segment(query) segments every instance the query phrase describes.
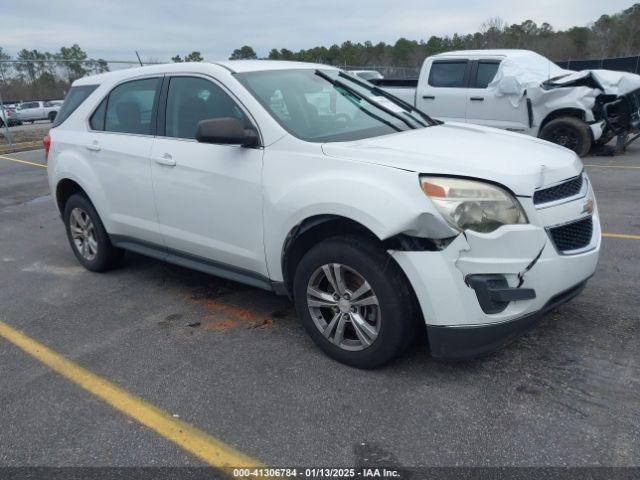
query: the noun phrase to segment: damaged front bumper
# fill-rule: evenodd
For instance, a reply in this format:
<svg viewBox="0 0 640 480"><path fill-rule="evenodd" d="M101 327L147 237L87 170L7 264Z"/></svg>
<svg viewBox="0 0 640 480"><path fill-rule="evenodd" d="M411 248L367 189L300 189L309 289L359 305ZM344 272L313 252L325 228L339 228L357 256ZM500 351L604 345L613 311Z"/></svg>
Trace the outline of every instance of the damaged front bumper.
<svg viewBox="0 0 640 480"><path fill-rule="evenodd" d="M595 271L599 254L601 230L596 208L587 216L582 212L585 198L555 207L537 211L530 205L527 214L536 224L505 226L491 233L483 234L467 231L455 238L443 251L390 251L405 273L415 290L426 323L432 356L448 358L464 358L481 356L511 341L528 329L545 313L578 294ZM590 217L592 224L592 236L588 246L576 253L566 254L557 250L547 227Z"/></svg>
<svg viewBox="0 0 640 480"><path fill-rule="evenodd" d="M435 358L462 359L480 357L510 343L528 331L547 313L564 303L579 295L586 286L587 279L578 284L552 297L540 310L526 314L513 320L493 324L456 327L427 326L431 353Z"/></svg>

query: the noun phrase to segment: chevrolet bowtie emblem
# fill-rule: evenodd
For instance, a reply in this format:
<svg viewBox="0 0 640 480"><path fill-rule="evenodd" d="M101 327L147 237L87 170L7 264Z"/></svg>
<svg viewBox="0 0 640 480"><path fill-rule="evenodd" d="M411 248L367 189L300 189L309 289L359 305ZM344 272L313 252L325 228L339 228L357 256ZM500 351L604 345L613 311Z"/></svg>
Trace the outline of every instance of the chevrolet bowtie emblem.
<svg viewBox="0 0 640 480"><path fill-rule="evenodd" d="M593 200L589 199L583 204L583 208L582 213L587 213L591 214L593 213L594 205Z"/></svg>

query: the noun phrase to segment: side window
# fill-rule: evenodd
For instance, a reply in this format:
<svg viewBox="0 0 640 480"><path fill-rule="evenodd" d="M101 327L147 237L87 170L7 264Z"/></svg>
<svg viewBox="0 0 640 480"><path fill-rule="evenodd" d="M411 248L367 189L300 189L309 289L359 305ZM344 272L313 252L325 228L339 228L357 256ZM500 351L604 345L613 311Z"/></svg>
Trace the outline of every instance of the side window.
<svg viewBox="0 0 640 480"><path fill-rule="evenodd" d="M104 126L104 131L151 135L155 133L153 118L153 110L155 99L161 80L156 78L128 82L115 87L108 96Z"/></svg>
<svg viewBox="0 0 640 480"><path fill-rule="evenodd" d="M105 98L94 112L90 119L90 126L92 130L103 131L105 127L105 116L106 110L107 98Z"/></svg>
<svg viewBox="0 0 640 480"><path fill-rule="evenodd" d="M439 61L433 62L430 71L428 82L430 86L437 87L462 88L466 86L465 77L468 62L465 59L460 61Z"/></svg>
<svg viewBox="0 0 640 480"><path fill-rule="evenodd" d="M473 88L486 88L496 75L499 66L499 62L479 61L477 65L477 69L475 78L473 84Z"/></svg>
<svg viewBox="0 0 640 480"><path fill-rule="evenodd" d="M244 125L249 126L249 121L233 99L221 88L212 82L201 78L191 77L173 77L170 82L167 97L165 128L165 136L170 137L189 139L195 139L198 123L203 120L226 117L234 117L241 121Z"/></svg>

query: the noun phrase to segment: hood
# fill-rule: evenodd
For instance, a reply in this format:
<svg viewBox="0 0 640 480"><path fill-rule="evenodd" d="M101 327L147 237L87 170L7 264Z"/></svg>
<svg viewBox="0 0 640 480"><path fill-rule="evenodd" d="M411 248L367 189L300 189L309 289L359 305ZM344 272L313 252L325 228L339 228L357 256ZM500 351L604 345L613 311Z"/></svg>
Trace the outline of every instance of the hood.
<svg viewBox="0 0 640 480"><path fill-rule="evenodd" d="M583 70L578 72L561 68L546 58L536 53L528 51L521 51L502 60L495 76L487 88L499 97L506 96L514 107L518 107L524 97L525 92L531 93L537 89L542 97L545 92L553 91L555 99L564 94L576 101L583 103L585 109L590 110L593 106L593 99L602 92L612 95L623 95L640 88L640 75L630 73L607 70ZM557 90L563 87L572 87L571 90Z"/></svg>
<svg viewBox="0 0 640 480"><path fill-rule="evenodd" d="M517 195L530 197L536 188L563 180L578 175L583 169L581 161L572 151L545 141L519 134L475 125L456 123L446 123L441 125L350 142L328 143L322 145L323 152L329 156L402 169L419 173L452 175L477 178L491 181L505 186Z"/></svg>
<svg viewBox="0 0 640 480"><path fill-rule="evenodd" d="M594 87L602 91L606 94L619 96L627 94L635 90L640 89L640 75L626 72L622 72L607 70L584 70L577 72L573 72L547 82L547 85L554 87L568 87L582 85L589 85L592 81Z"/></svg>

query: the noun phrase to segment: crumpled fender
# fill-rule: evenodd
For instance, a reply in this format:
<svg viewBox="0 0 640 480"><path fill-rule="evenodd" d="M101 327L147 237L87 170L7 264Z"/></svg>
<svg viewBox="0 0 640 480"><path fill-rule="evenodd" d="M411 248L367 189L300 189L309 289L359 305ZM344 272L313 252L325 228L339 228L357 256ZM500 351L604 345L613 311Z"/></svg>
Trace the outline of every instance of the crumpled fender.
<svg viewBox="0 0 640 480"><path fill-rule="evenodd" d="M597 96L603 93L599 90L583 86L578 87L564 88L546 90L540 87L532 87L527 90L527 95L531 102L534 118L539 126L543 119L550 113L557 110L565 108L578 108L584 111L586 121L590 122L595 120L593 110Z"/></svg>

